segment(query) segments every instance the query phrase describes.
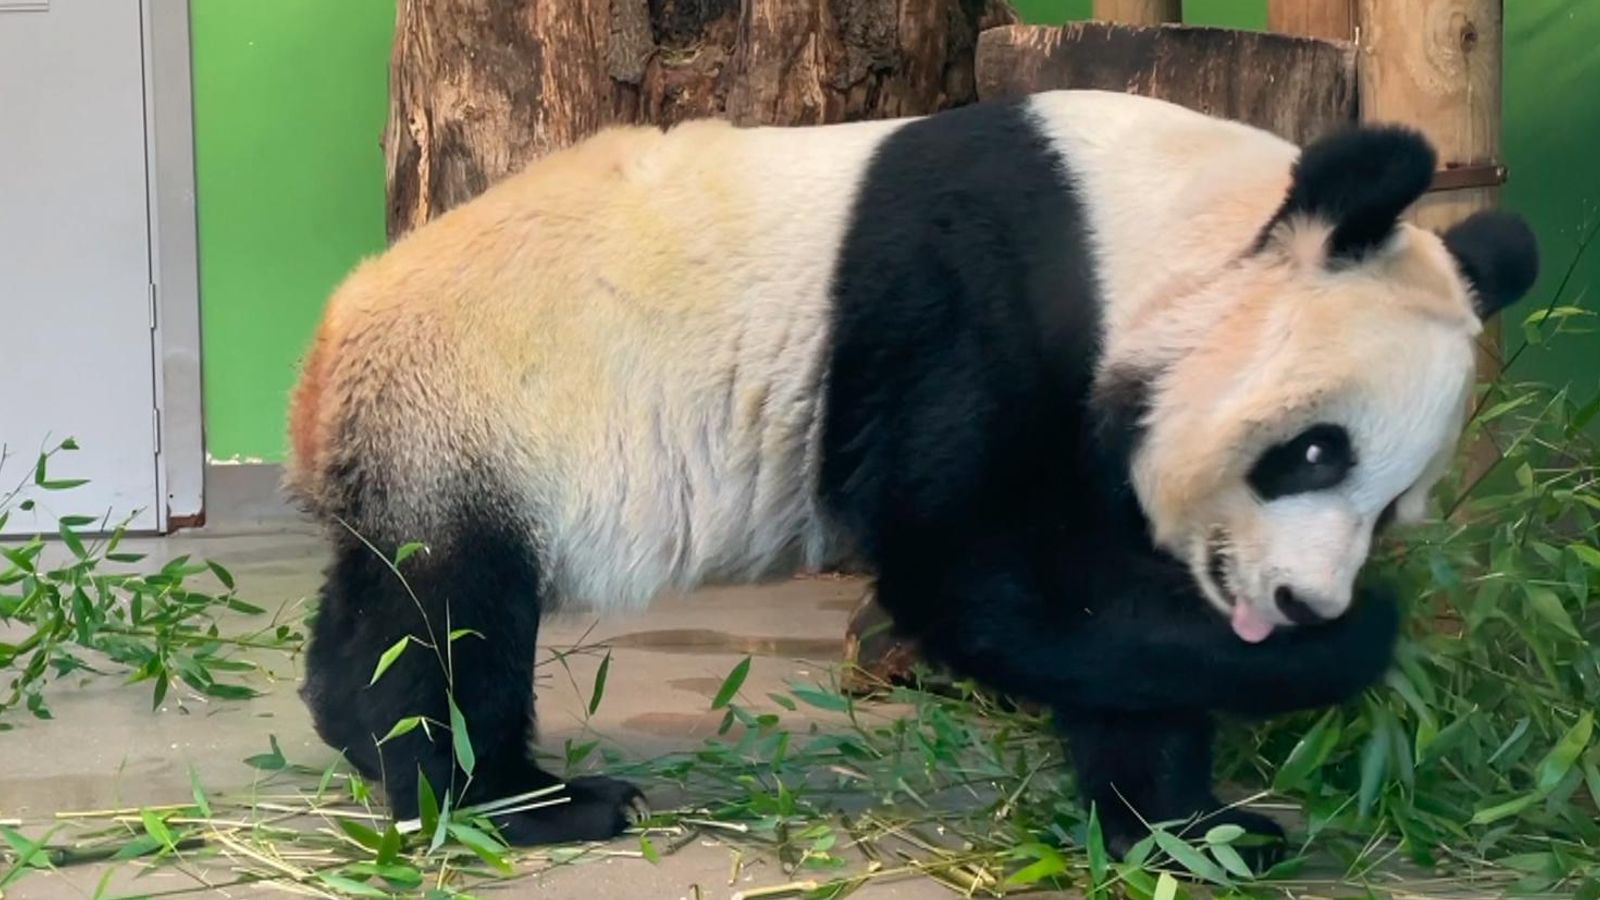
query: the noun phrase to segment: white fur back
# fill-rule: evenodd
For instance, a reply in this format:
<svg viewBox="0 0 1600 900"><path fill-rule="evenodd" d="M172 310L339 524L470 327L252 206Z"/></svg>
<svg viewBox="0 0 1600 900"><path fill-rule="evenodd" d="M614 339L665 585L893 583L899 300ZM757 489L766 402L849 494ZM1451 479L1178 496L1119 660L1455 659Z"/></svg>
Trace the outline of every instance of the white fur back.
<svg viewBox="0 0 1600 900"><path fill-rule="evenodd" d="M1230 258L1244 250L1281 201L1299 148L1260 129L1203 115L1178 105L1127 94L1097 91L1062 91L1037 94L1028 100L1040 126L1064 157L1087 213L1105 310L1104 331L1111 338L1119 334L1151 303L1188 287L1191 280L1209 276Z"/></svg>
<svg viewBox="0 0 1600 900"><path fill-rule="evenodd" d="M806 129L742 129L699 142L692 128L669 133L661 150L634 173L642 190L660 192L684 235L682 278L656 286L661 293L704 292L650 303L672 310L659 323L661 345L595 350L616 355L604 363L609 389L605 445L579 449L579 456L615 470L582 472L541 504L554 518L544 545L552 600L608 608L641 606L661 590L685 590L701 584L773 577L824 564L840 554L839 537L825 520L816 498L834 270L860 180L878 143L902 122L877 122ZM687 167L719 167L711 195L675 191Z"/></svg>

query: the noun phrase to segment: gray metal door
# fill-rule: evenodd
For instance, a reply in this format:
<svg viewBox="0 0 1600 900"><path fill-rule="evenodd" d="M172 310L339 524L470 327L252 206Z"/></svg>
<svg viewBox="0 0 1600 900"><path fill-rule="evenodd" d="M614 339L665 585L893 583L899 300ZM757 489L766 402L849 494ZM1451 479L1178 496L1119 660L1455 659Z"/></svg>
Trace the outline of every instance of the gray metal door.
<svg viewBox="0 0 1600 900"><path fill-rule="evenodd" d="M52 462L52 478L89 478L89 484L64 493L29 492L39 507L33 515L14 510L6 534L53 530L60 515L110 516L114 522L133 514L132 529L153 530L160 526L150 230L141 0L0 0L0 438L10 455L0 473L0 497L30 472L39 449L71 436L81 448Z"/></svg>

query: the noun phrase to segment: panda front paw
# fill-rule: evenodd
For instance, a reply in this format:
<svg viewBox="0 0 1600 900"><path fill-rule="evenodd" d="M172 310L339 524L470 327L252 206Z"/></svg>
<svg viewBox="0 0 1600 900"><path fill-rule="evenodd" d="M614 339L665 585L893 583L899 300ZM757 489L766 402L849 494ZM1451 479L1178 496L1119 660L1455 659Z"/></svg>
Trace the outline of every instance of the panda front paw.
<svg viewBox="0 0 1600 900"><path fill-rule="evenodd" d="M1186 840L1196 841L1218 826L1235 825L1245 832L1230 844L1254 874L1260 876L1283 860L1287 854L1288 842L1285 830L1270 817L1244 809L1221 806L1214 802L1209 810L1193 814L1187 827L1174 826L1172 830ZM1149 837L1150 831L1141 819L1130 814L1104 816L1101 821L1102 837L1107 853L1122 861L1138 843Z"/></svg>
<svg viewBox="0 0 1600 900"><path fill-rule="evenodd" d="M552 794L547 805L531 810L491 817L503 838L512 846L531 846L580 842L607 841L650 818L650 808L643 794L628 782L597 776L576 779L566 783L559 792Z"/></svg>
<svg viewBox="0 0 1600 900"><path fill-rule="evenodd" d="M1401 616L1396 594L1388 589L1366 588L1359 592L1349 612L1342 618L1332 623L1307 629L1303 639L1316 642L1331 641L1330 649L1341 661L1340 669L1352 695L1381 680L1392 664L1400 632Z"/></svg>

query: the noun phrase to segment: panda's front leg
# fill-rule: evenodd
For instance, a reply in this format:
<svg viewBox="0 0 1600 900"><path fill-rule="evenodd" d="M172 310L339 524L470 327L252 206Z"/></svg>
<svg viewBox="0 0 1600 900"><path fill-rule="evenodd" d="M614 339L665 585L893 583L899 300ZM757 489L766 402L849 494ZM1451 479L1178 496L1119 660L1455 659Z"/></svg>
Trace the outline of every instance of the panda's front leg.
<svg viewBox="0 0 1600 900"><path fill-rule="evenodd" d="M1269 819L1243 810L1223 809L1210 788L1211 711L1266 715L1339 702L1381 676L1394 643L1398 616L1391 597L1379 593L1341 622L1285 634L1256 645L1244 643L1195 596L1175 596L1172 580L1139 577L1101 580L1095 591L1073 593L1041 576L1053 568L1029 556L1029 543L999 535L966 546L890 554L879 563L878 600L933 659L1000 692L1042 703L1057 711L1079 770L1083 795L1102 809L1113 850L1124 852L1147 833L1143 822L1204 816L1209 825L1233 823L1268 842L1247 854L1259 871L1283 852L1283 830ZM1149 573L1150 568L1112 557L1118 572Z"/></svg>
<svg viewBox="0 0 1600 900"><path fill-rule="evenodd" d="M1193 841L1217 825L1234 824L1247 832L1235 848L1258 875L1281 859L1287 846L1284 829L1269 817L1221 803L1213 792L1211 768L1214 726L1209 713L1188 711L1123 713L1061 708L1054 710L1055 721L1075 770L1081 802L1095 809L1107 850L1119 858L1150 833L1150 825L1160 825Z"/></svg>

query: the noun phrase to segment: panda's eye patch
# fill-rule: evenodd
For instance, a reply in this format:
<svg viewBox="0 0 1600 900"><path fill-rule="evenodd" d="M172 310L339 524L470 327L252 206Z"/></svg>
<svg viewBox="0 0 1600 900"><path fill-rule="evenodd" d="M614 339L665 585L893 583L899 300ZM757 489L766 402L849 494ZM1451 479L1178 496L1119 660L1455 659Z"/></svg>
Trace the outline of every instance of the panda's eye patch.
<svg viewBox="0 0 1600 900"><path fill-rule="evenodd" d="M1264 500L1334 488L1343 481L1356 463L1348 432L1338 425L1318 424L1307 429L1289 441L1271 447L1262 454L1250 471L1247 480L1253 491Z"/></svg>

